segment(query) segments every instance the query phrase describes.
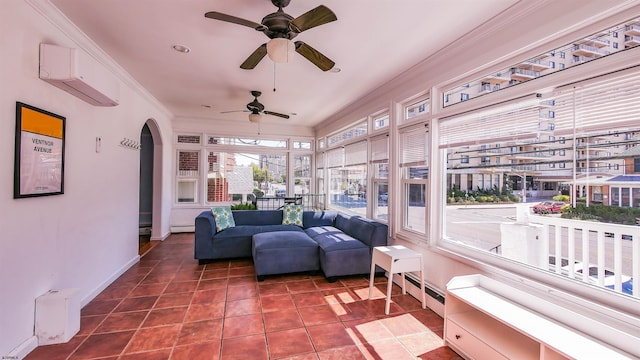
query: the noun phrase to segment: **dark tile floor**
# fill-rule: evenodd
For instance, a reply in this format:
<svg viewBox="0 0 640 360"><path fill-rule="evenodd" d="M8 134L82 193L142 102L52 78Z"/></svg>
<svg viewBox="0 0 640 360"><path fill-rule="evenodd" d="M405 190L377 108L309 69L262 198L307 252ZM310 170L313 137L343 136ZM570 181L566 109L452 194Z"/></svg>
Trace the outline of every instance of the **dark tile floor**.
<svg viewBox="0 0 640 360"><path fill-rule="evenodd" d="M417 300L409 295L401 295L400 287L394 286L390 314L384 315L386 277L376 277L375 299L368 300L368 276L344 277L333 283L327 282L322 275L297 274L267 277L264 282L257 282L251 259L224 260L201 266L193 258L193 233L172 234L167 240L156 245L136 264L81 310L81 330L68 343L37 347L25 360L86 359L160 360L165 359L342 359L461 359L458 355L445 346L442 341L443 319L430 310L423 310Z"/></svg>

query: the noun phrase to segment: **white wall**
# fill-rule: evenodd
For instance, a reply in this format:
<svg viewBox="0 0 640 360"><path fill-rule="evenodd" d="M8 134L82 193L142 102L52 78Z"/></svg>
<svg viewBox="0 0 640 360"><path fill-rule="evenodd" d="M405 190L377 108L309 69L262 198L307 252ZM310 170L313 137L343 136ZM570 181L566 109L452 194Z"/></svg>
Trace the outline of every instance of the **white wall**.
<svg viewBox="0 0 640 360"><path fill-rule="evenodd" d="M170 144L171 125L168 113L143 91L135 90L134 85L120 68L112 64L108 67L120 81L120 105L112 108L95 107L43 81L38 78L39 44L43 42L79 48L93 45L68 26L55 26L42 15L48 12L46 2L12 1L2 1L0 20L0 116L0 356L12 355L21 356L37 345L34 336L34 300L51 289L78 288L82 306L86 304L121 273L138 260L138 197L139 153L119 146L122 138L139 139L141 129L146 119L153 118L159 126L165 144ZM16 100L66 117L64 195L13 199L15 112ZM169 201L159 204L161 224L157 224L160 233L168 234ZM163 176L168 178L172 151L165 146L163 150ZM102 137L102 149L100 153L95 152L95 137ZM163 180L162 193L167 193L171 181Z"/></svg>

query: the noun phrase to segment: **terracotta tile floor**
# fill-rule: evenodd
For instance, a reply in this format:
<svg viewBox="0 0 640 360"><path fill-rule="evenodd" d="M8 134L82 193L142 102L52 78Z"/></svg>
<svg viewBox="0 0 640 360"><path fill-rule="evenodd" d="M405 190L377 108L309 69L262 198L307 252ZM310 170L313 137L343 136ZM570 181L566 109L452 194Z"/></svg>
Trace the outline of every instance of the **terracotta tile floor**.
<svg viewBox="0 0 640 360"><path fill-rule="evenodd" d="M142 259L81 310L81 331L67 343L37 347L25 360L86 359L124 360L201 359L418 359L461 359L458 355L442 344L443 319L430 310L422 310L419 301L408 295L402 296L399 287L394 285L390 315L384 315L386 277L376 277L375 299L368 300L368 276L344 277L333 283L327 282L322 275L297 274L267 277L264 282L257 282L251 259L224 260L201 266L193 258L193 233L172 235L145 254Z"/></svg>

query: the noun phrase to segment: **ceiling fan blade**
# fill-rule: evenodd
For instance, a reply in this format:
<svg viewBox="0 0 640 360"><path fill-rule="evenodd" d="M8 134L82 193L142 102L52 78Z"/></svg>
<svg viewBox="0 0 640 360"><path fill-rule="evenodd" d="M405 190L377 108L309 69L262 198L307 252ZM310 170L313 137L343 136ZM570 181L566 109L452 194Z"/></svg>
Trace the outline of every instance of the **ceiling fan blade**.
<svg viewBox="0 0 640 360"><path fill-rule="evenodd" d="M316 50L312 47L301 41L296 41L295 46L296 52L297 52L306 58L318 67L323 71L327 71L335 66L335 62Z"/></svg>
<svg viewBox="0 0 640 360"><path fill-rule="evenodd" d="M291 21L290 26L291 30L295 32L299 33L317 26L325 24L337 20L337 17L330 9L323 5L321 5L303 14Z"/></svg>
<svg viewBox="0 0 640 360"><path fill-rule="evenodd" d="M275 116L287 119L291 118L290 117L289 115L279 113L268 111L263 111L264 114Z"/></svg>
<svg viewBox="0 0 640 360"><path fill-rule="evenodd" d="M248 20L225 14L217 12L212 11L205 13L205 17L212 19L233 23L253 28L259 31L264 31L267 29L264 25Z"/></svg>
<svg viewBox="0 0 640 360"><path fill-rule="evenodd" d="M240 66L240 68L248 70L250 69L254 69L257 64L262 60L267 53L266 43L258 47Z"/></svg>
<svg viewBox="0 0 640 360"><path fill-rule="evenodd" d="M246 112L251 112L248 110L232 110L228 111L222 111L219 113L224 114L229 113Z"/></svg>

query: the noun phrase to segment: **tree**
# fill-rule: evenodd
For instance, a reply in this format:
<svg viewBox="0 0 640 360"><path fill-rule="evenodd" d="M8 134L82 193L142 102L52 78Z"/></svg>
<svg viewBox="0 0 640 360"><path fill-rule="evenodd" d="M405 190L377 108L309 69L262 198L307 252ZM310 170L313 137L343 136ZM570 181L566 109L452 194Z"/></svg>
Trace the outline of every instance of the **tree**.
<svg viewBox="0 0 640 360"><path fill-rule="evenodd" d="M266 181L266 171L255 164L250 164L253 170L253 180L259 183L260 184Z"/></svg>

